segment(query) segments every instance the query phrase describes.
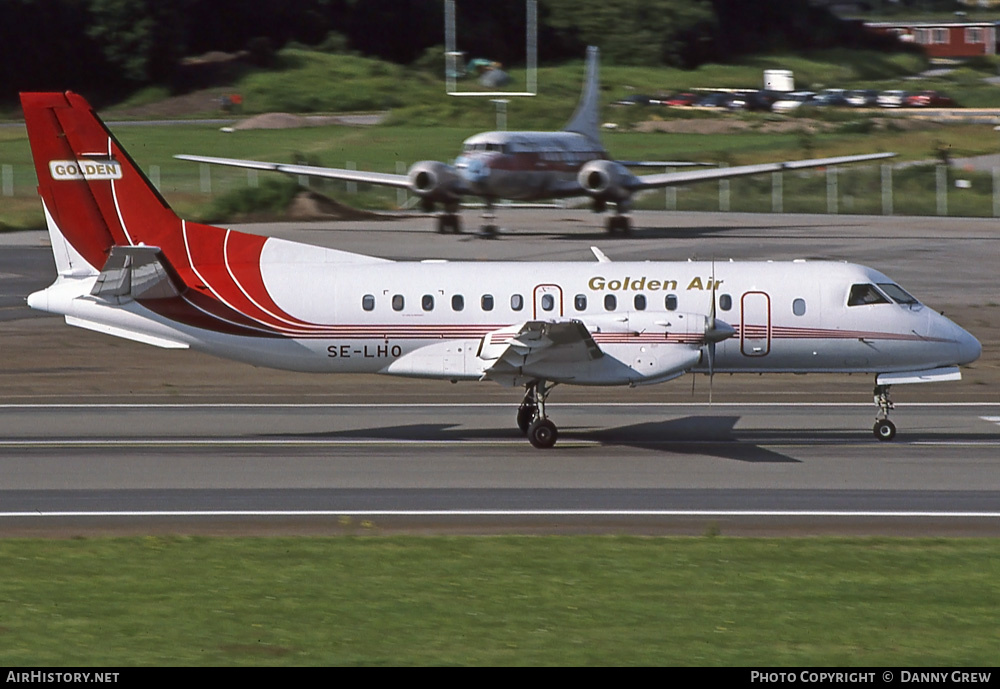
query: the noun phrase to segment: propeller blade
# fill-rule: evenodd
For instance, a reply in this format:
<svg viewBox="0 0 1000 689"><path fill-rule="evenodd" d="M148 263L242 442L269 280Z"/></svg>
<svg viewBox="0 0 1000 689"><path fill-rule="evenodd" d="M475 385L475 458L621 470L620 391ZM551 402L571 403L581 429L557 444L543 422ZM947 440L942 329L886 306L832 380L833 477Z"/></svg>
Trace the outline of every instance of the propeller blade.
<svg viewBox="0 0 1000 689"><path fill-rule="evenodd" d="M715 343L714 337L716 329L716 309L717 283L715 277L715 262L713 257L712 263L711 284L712 282L711 300L709 316L706 322L706 329L705 336L707 343L708 364L709 372L709 403L712 404L712 397L714 377Z"/></svg>

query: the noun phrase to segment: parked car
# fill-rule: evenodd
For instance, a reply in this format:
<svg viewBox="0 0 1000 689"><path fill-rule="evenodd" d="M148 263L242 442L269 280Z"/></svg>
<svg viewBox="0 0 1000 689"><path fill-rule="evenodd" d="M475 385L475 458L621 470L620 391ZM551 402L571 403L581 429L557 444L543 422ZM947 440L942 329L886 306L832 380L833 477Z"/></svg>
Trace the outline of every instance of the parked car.
<svg viewBox="0 0 1000 689"><path fill-rule="evenodd" d="M856 107L863 107L875 105L877 103L878 91L873 89L856 89L846 92L846 98L849 105Z"/></svg>
<svg viewBox="0 0 1000 689"><path fill-rule="evenodd" d="M748 108L748 102L752 92L742 91L731 93L726 107L731 110L743 110Z"/></svg>
<svg viewBox="0 0 1000 689"><path fill-rule="evenodd" d="M807 91L798 91L789 93L772 103L771 109L775 112L788 112L796 110L805 104L810 102L816 96L815 92Z"/></svg>
<svg viewBox="0 0 1000 689"><path fill-rule="evenodd" d="M903 90L888 90L879 94L877 98L877 106L888 108L893 108L904 107L906 98L910 94Z"/></svg>
<svg viewBox="0 0 1000 689"><path fill-rule="evenodd" d="M927 90L912 94L905 99L906 105L910 107L954 107L957 105L954 100L942 93L934 90Z"/></svg>
<svg viewBox="0 0 1000 689"><path fill-rule="evenodd" d="M843 106L848 105L846 97L846 91L843 89L825 89L808 102L807 105L824 106Z"/></svg>
<svg viewBox="0 0 1000 689"><path fill-rule="evenodd" d="M712 92L701 97L695 104L696 106L713 108L724 107L722 108L730 107L730 104L733 99L733 94L728 92Z"/></svg>
<svg viewBox="0 0 1000 689"><path fill-rule="evenodd" d="M663 102L664 105L671 106L691 106L700 98L696 94L688 92L683 92L667 97Z"/></svg>
<svg viewBox="0 0 1000 689"><path fill-rule="evenodd" d="M749 92L746 97L746 102L745 109L753 111L771 111L774 103L789 94L786 92L776 91L764 89L756 91Z"/></svg>
<svg viewBox="0 0 1000 689"><path fill-rule="evenodd" d="M639 105L659 104L659 101L647 95L633 94L612 102L613 105L622 105L626 106Z"/></svg>

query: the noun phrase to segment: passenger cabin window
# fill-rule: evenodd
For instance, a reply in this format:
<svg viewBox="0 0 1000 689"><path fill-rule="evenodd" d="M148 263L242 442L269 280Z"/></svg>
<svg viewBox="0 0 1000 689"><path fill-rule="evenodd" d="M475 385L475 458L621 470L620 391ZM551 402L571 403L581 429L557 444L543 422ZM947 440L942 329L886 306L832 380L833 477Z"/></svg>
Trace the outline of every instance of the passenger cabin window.
<svg viewBox="0 0 1000 689"><path fill-rule="evenodd" d="M404 307L404 299L403 295L396 294L392 298L392 302L391 302L393 310L398 311L402 311Z"/></svg>
<svg viewBox="0 0 1000 689"><path fill-rule="evenodd" d="M543 294L541 300L541 306L544 311L552 311L555 304L553 295L549 294Z"/></svg>
<svg viewBox="0 0 1000 689"><path fill-rule="evenodd" d="M362 306L365 311L370 311L374 310L375 304L375 299L374 295L369 294L363 296L362 302Z"/></svg>
<svg viewBox="0 0 1000 689"><path fill-rule="evenodd" d="M455 311L460 311L464 310L464 297L461 295L453 295L451 301L452 309Z"/></svg>
<svg viewBox="0 0 1000 689"><path fill-rule="evenodd" d="M519 294L515 294L511 296L510 303L512 311L519 311L523 309L524 303L523 296Z"/></svg>
<svg viewBox="0 0 1000 689"><path fill-rule="evenodd" d="M639 294L635 295L633 303L635 310L641 311L646 309L647 301L645 295Z"/></svg>
<svg viewBox="0 0 1000 689"><path fill-rule="evenodd" d="M578 311L582 311L586 310L587 306L587 296L583 294L579 294L574 297L574 308Z"/></svg>
<svg viewBox="0 0 1000 689"><path fill-rule="evenodd" d="M918 300L904 290L899 286L893 283L878 283L878 287L897 303L907 305L912 305L919 304Z"/></svg>
<svg viewBox="0 0 1000 689"><path fill-rule="evenodd" d="M731 295L727 294L722 294L719 299L719 308L724 311L729 311L732 307L732 299Z"/></svg>
<svg viewBox="0 0 1000 689"><path fill-rule="evenodd" d="M851 288L848 300L848 306L852 306L876 304L886 304L891 303L873 284L855 284Z"/></svg>
<svg viewBox="0 0 1000 689"><path fill-rule="evenodd" d="M677 309L678 305L678 299L676 294L670 294L665 297L665 308L669 311L673 311Z"/></svg>
<svg viewBox="0 0 1000 689"><path fill-rule="evenodd" d="M806 312L806 303L804 299L800 298L796 298L792 303L792 310L794 315L799 316L803 316Z"/></svg>
<svg viewBox="0 0 1000 689"><path fill-rule="evenodd" d="M617 307L617 299L615 295L611 294L607 294L604 298L604 306L605 310L610 311L614 311Z"/></svg>
<svg viewBox="0 0 1000 689"><path fill-rule="evenodd" d="M434 297L431 295L423 295L421 302L421 306L424 311L430 311L434 309Z"/></svg>
<svg viewBox="0 0 1000 689"><path fill-rule="evenodd" d="M491 294L486 294L481 297L481 307L483 311L492 311L494 307L494 298Z"/></svg>

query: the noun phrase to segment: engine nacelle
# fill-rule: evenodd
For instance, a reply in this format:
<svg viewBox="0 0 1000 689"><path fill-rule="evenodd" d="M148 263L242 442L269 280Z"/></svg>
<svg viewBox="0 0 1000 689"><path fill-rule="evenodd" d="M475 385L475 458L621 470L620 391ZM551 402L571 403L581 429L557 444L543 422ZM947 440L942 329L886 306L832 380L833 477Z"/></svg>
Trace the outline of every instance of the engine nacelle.
<svg viewBox="0 0 1000 689"><path fill-rule="evenodd" d="M618 202L628 199L631 195L631 190L639 180L627 168L615 162L607 160L592 160L581 167L577 178L578 182L586 193L598 200Z"/></svg>
<svg viewBox="0 0 1000 689"><path fill-rule="evenodd" d="M456 202L461 198L454 190L460 180L460 176L454 167L438 161L420 161L412 166L408 173L409 186L412 192L426 201L432 202L451 203Z"/></svg>

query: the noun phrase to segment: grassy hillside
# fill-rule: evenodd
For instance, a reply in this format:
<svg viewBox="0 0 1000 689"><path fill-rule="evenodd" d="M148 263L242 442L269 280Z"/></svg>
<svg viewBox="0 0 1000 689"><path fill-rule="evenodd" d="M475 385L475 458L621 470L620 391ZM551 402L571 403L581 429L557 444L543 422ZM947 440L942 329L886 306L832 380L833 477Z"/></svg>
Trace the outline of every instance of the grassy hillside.
<svg viewBox="0 0 1000 689"><path fill-rule="evenodd" d="M481 128L492 124L495 107L486 99L452 98L446 97L442 62L430 68L406 67L368 58L296 49L281 50L275 69L249 71L230 86L218 89L219 93L238 92L244 97L243 112L249 114L278 111L299 113L392 110L391 123L428 126L445 125ZM765 56L748 59L739 64L706 65L694 70L658 67L630 67L602 65L601 80L605 104L634 92L652 93L694 88L760 88L764 69L776 68L793 69L798 88L844 87L873 87L875 81L895 84L902 77L919 72L924 66L922 58L907 54L896 55L859 51L826 51L806 57L784 56ZM558 66L540 67L538 74L539 97L513 99L509 107L516 108L525 121L517 127L544 129L561 127L575 106L583 83L584 67L582 59ZM504 90L521 91L526 89L524 69L512 68L509 73L514 81ZM474 79L457 82L461 91L485 91ZM129 101L129 105L163 95L157 88Z"/></svg>
<svg viewBox="0 0 1000 689"><path fill-rule="evenodd" d="M386 124L374 127L324 127L220 133L218 124L131 127L115 126L114 131L144 169L156 178L169 201L186 217L220 220L233 209L245 207L245 198L216 201L218 195L247 190L247 172L214 167L207 194L198 166L171 158L176 152L290 162L296 156L322 165L392 172L422 159L453 159L466 136L496 127L495 107L488 99L446 97L441 71L406 67L355 56L289 49L280 52L277 69L250 71L232 85L168 101L158 89L140 92L117 107L100 109L106 120L134 117L137 105L144 104L146 118L182 112L187 116L220 116L214 96L238 91L244 98L242 117L264 112L327 112L391 110ZM793 68L799 86L824 87L880 86L935 86L972 105L1000 105L1000 88L983 83L983 77L996 71L992 60L977 60L945 76L913 82L903 78L923 66L919 57L833 51L804 57L758 56L738 65L707 65L694 70L608 66L602 67L602 120L619 125L603 137L611 155L621 159L682 160L738 164L887 150L899 152L901 160L931 160L942 145L955 156L991 153L997 146L989 125L925 125L915 128L896 125L877 110L818 112L793 117L751 113L709 113L680 108L611 106L610 102L632 93L661 93L696 87L752 87L760 84L764 68ZM584 68L583 60L539 70L539 96L532 98L511 98L507 106L509 129L558 129L568 120L579 98ZM13 170L13 195L4 197L0 213L0 228L40 227L43 218L34 193L35 181L23 128L0 128L0 162ZM314 182L318 189L359 207L395 208L396 192L362 187L361 195L344 197L344 184ZM699 131L683 133L642 133L632 130L636 122L699 119L706 125ZM681 191L681 207L716 209L718 192L714 185L704 185ZM976 183L976 209L992 209L987 185ZM825 212L825 195L820 189L806 207ZM750 183L734 182L733 192L761 196ZM842 209L881 208L881 200L874 198ZM523 73L513 69L511 89L523 89ZM934 176L929 174L918 193L933 194ZM719 129L716 124L737 122L742 128ZM462 90L476 90L475 82L460 82ZM655 197L641 206L661 207ZM274 201L287 193L263 195ZM733 209L747 206L734 198Z"/></svg>

